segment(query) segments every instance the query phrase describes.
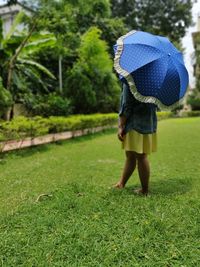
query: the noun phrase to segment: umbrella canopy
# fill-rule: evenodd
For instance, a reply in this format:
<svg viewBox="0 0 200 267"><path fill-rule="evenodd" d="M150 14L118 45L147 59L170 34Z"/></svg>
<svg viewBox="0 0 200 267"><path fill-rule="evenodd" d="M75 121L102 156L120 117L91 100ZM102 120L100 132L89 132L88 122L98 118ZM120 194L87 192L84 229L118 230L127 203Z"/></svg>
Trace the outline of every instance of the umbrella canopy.
<svg viewBox="0 0 200 267"><path fill-rule="evenodd" d="M161 109L170 109L177 106L183 98L187 90L188 84L188 73L184 63L182 53L165 37L154 35L146 32L138 31L132 31L118 39L116 45L114 45L115 56L114 61L114 67L121 78L125 78L127 81L133 94L137 100L147 103L154 103Z"/></svg>

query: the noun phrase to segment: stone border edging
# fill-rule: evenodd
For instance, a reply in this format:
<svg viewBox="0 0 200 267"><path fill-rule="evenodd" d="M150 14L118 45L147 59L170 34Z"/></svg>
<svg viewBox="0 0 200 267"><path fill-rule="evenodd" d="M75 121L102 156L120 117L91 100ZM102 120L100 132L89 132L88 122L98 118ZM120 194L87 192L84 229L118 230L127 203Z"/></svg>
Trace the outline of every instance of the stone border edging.
<svg viewBox="0 0 200 267"><path fill-rule="evenodd" d="M65 140L85 135L92 133L100 132L101 131L107 129L115 128L117 126L101 126L97 127L88 129L72 131L68 131L59 133L49 134L41 136L35 137L27 137L23 139L17 140L11 140L0 142L0 152L4 152L23 148L28 147L44 144L50 143L61 140Z"/></svg>

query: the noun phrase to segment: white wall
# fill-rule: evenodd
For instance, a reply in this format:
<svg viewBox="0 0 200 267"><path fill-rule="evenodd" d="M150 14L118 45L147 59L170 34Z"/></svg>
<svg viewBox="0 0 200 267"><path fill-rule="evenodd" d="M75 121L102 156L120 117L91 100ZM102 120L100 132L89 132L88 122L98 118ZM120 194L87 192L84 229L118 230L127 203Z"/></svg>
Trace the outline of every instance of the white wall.
<svg viewBox="0 0 200 267"><path fill-rule="evenodd" d="M31 16L31 12L23 8L21 5L17 4L16 5L8 6L0 6L0 17L2 18L3 22L3 31L4 37L7 34L10 28L11 27L15 17L22 9L27 15ZM23 30L25 25L21 24L19 25L18 25L17 29L19 32Z"/></svg>

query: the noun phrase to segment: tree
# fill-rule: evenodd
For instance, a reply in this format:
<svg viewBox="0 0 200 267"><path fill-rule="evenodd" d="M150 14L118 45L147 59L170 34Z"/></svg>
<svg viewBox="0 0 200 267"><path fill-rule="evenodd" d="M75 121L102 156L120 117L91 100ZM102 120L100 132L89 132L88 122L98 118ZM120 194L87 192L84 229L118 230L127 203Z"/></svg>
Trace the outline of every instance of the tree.
<svg viewBox="0 0 200 267"><path fill-rule="evenodd" d="M80 48L78 50L78 54L79 58L71 70L67 72L67 76L66 83L65 93L71 100L74 107L74 113L80 113L107 112L116 111L118 107L118 100L119 88L116 77L112 72L112 62L107 51L108 48L105 41L101 40L100 37L101 32L97 27L92 27L82 36L82 40Z"/></svg>
<svg viewBox="0 0 200 267"><path fill-rule="evenodd" d="M108 51L113 57L113 46L115 42L121 35L126 33L128 30L121 18L113 18L112 15L110 3L110 0L75 0L77 1L71 0L66 0L72 4L72 6L75 11L77 27L77 31L81 34L85 33L90 27L95 26L99 28L102 31L101 38L106 41L109 47Z"/></svg>
<svg viewBox="0 0 200 267"><path fill-rule="evenodd" d="M56 54L61 48L61 52L64 62L66 57L66 62L70 68L73 61L77 59L77 49L80 44L80 39L81 35L85 33L91 26L97 26L102 32L102 39L108 43L109 49L110 54L113 55L113 46L116 40L120 35L125 34L128 30L124 23L122 19L118 18L111 18L110 2L107 0L67 0L53 1L39 0L38 9L39 14L40 12L40 20L39 29L46 29L49 31L54 33L60 44L60 49L56 48Z"/></svg>
<svg viewBox="0 0 200 267"><path fill-rule="evenodd" d="M0 24L0 41L1 45L0 54L1 58L0 59L0 74L3 79L3 84L6 89L10 92L12 96L13 104L18 100L19 95L20 91L26 89L26 82L31 79L35 79L35 82L42 84L45 88L45 84L40 78L40 73L42 72L54 79L55 78L51 72L46 68L34 60L33 54L46 46L51 46L55 44L56 39L52 34L46 33L34 33L35 23L36 23L33 18L33 25L27 33L17 33L17 25L21 23L22 19L25 15L22 11L16 17L11 28L5 37L3 37L2 30L2 21ZM13 105L9 117L12 118L13 114Z"/></svg>
<svg viewBox="0 0 200 267"><path fill-rule="evenodd" d="M78 73L84 83L88 84L87 94L85 97L89 102L89 97L91 100L92 88L90 91L90 82L83 72L82 74L83 68L80 64L76 64L79 59L79 49L81 42L81 37L88 29L91 25L95 26L96 24L102 31L102 38L107 41L109 47L108 51L113 55L113 45L119 36L127 31L121 19L117 20L109 17L111 15L109 1L105 0L91 0L87 1L79 0L74 1L70 0L57 1L49 1L41 0L38 8L40 15L38 27L40 29L46 29L49 31L54 33L58 41L58 46L49 51L49 49L41 51L38 55L38 59L41 58L44 65L46 65L57 77L58 71L58 59L61 54L62 58L62 65L64 81L63 87L66 94L68 84L71 89L71 84L66 81L74 80ZM113 80L112 67L110 67L110 77L106 82L111 83L107 86L113 85ZM88 105L81 110L85 110L92 105ZM58 88L57 81L55 81L55 88ZM76 99L71 102L76 104ZM73 93L68 95L72 98ZM115 96L114 101L117 100ZM67 78L64 77L68 74ZM83 82L80 86L83 86ZM116 106L116 101L114 105ZM76 112L78 112L75 107Z"/></svg>
<svg viewBox="0 0 200 267"><path fill-rule="evenodd" d="M192 7L192 0L156 0L118 0L111 0L111 5L112 13L114 17L119 17L123 18L126 25L131 29L141 30L158 34L162 35L167 36L173 41L179 41L185 34L187 28L191 25L192 21L191 11Z"/></svg>
<svg viewBox="0 0 200 267"><path fill-rule="evenodd" d="M16 0L9 0L7 1L8 5L18 4L16 3L19 1Z"/></svg>
<svg viewBox="0 0 200 267"><path fill-rule="evenodd" d="M108 46L108 50L109 54L113 57L114 55L113 46L116 42L117 39L122 35L126 34L128 31L128 29L121 18L101 18L103 19L99 19L94 25L95 27L95 25L102 31L101 38L107 42Z"/></svg>
<svg viewBox="0 0 200 267"><path fill-rule="evenodd" d="M84 106L81 110L88 113L100 111L113 110L117 110L118 104L118 93L119 87L115 75L112 71L112 62L107 51L113 55L113 46L116 40L121 34L125 34L127 30L123 23L122 19L112 19L109 0L66 0L54 1L40 0L32 1L22 1L33 6L33 2L37 2L34 7L37 18L36 31L46 30L53 33L56 37L57 41L55 47L40 50L37 54L34 54L34 60L45 66L57 77L58 77L58 58L62 59L59 62L62 63L63 72L69 76L65 77L64 90L64 96L61 89L59 93L62 97L70 96L71 102L75 104L75 112L79 112L77 103L76 94L71 93L70 90L77 77L81 77L81 82L78 87L83 94L88 104ZM89 78L85 65L84 67L83 62L87 56L80 56L80 46L82 47L83 39L80 37L85 34L91 26L98 26L102 32L101 36L108 44L105 49L106 57L108 61L105 60L105 67L108 63L108 68L106 71L101 68L98 61L88 64L91 69L99 69L100 73L95 77L97 85L89 79L94 79L94 75L90 73ZM50 93L58 91L58 80L51 80L47 77L43 77L43 81L50 84L52 89ZM37 97L34 101L34 96L27 95L26 99L33 99L30 104L38 101L43 98ZM95 90L95 86L99 87L99 83L102 89L97 92ZM40 88L33 83L28 87L33 88ZM32 19L26 21L31 29ZM99 54L104 56L104 52ZM83 61L79 59L84 57ZM72 80L72 84L68 81ZM93 105L97 100L97 104ZM93 40L98 40L99 37ZM94 57L98 58L95 54ZM23 96L23 91L21 95ZM92 99L95 101L90 101Z"/></svg>

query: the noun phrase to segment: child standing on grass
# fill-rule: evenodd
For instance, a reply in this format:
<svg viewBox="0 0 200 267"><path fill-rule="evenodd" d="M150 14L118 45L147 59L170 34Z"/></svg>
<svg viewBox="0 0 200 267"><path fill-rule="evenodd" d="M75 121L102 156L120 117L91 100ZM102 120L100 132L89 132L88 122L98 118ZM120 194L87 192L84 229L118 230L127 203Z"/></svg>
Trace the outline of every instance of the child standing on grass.
<svg viewBox="0 0 200 267"><path fill-rule="evenodd" d="M130 90L128 83L125 80L122 84L122 91L120 104L119 119L118 138L122 143L122 147L125 151L126 159L123 171L121 177L119 181L114 187L119 188L119 189L124 188L128 180L134 171L137 164L138 172L141 184L141 189L135 190L136 193L144 195L147 195L149 191L149 186L150 168L148 159L147 155L151 153L156 151L157 147L157 135L156 133L157 127L156 106L152 104L144 103L138 101L134 97Z"/></svg>

